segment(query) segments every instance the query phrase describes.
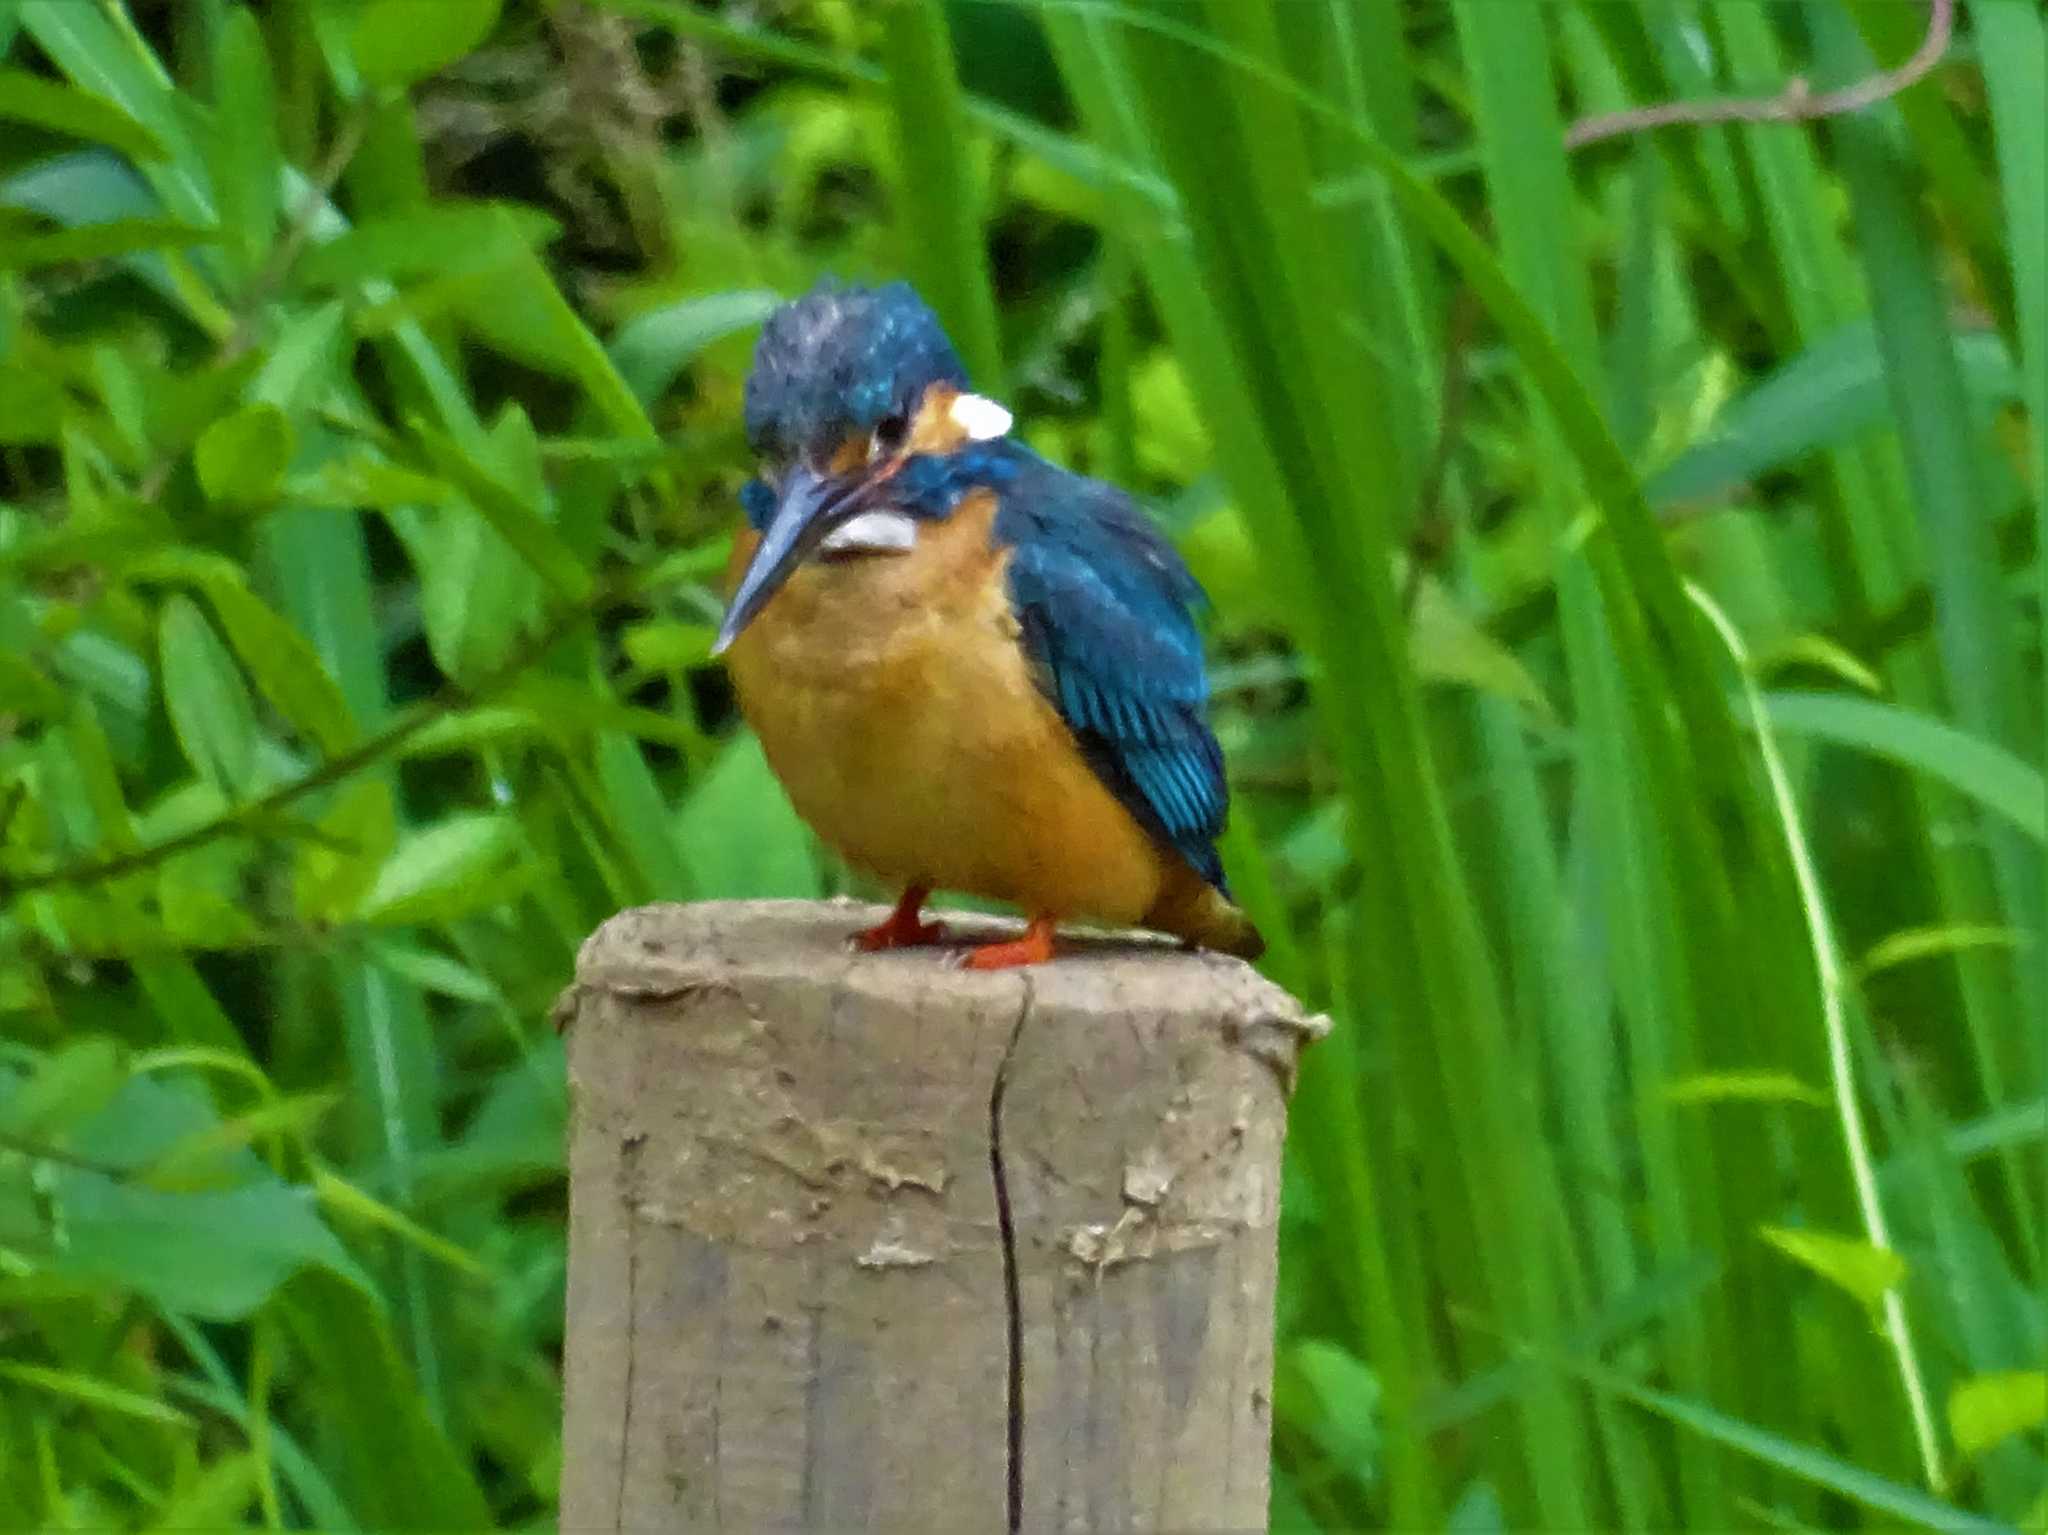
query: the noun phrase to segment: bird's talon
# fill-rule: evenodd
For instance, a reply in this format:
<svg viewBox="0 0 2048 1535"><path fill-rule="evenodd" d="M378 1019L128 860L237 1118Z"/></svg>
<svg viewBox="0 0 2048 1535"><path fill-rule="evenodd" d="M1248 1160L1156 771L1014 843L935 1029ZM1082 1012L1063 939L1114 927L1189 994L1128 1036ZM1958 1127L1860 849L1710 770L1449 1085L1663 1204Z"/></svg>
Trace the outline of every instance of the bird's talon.
<svg viewBox="0 0 2048 1535"><path fill-rule="evenodd" d="M1050 961L1054 956L1054 918L1038 917L1032 920L1023 936L1016 940L983 945L972 950L965 957L963 963L966 968L984 971L1006 969Z"/></svg>
<svg viewBox="0 0 2048 1535"><path fill-rule="evenodd" d="M921 921L921 909L930 892L928 886L916 885L906 890L888 917L875 926L855 934L851 941L856 950L870 953L897 948L934 944L943 938L943 926L936 921Z"/></svg>
<svg viewBox="0 0 2048 1535"><path fill-rule="evenodd" d="M944 941L945 929L937 921L916 923L908 926L898 926L893 919L855 934L850 941L852 947L861 952L870 953L905 947L934 945Z"/></svg>

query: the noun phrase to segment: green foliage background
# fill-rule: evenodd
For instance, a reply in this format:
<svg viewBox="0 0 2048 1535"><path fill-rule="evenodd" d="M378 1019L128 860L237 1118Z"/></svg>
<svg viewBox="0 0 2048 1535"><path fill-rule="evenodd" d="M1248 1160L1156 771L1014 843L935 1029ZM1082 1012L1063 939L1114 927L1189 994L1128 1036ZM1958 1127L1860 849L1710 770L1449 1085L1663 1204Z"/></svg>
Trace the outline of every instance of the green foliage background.
<svg viewBox="0 0 2048 1535"><path fill-rule="evenodd" d="M1147 493L1209 587L1218 710L1241 807L1226 850L1282 980L1336 1016L1301 1080L1287 1174L1274 1506L1278 1527L1987 1527L2046 1519L2044 872L2041 496L2048 445L2048 38L2031 0L1971 0L1945 63L1888 104L1827 122L1672 128L1567 150L1570 119L1650 102L1851 82L1913 51L1927 12L1892 0L990 0L694 5L675 0L0 0L0 1527L63 1529L547 1527L559 1457L563 1066L547 1015L583 934L617 907L656 898L816 894L845 884L788 811L705 655L743 455L736 410L753 325L817 274L914 277L1038 446Z"/></svg>

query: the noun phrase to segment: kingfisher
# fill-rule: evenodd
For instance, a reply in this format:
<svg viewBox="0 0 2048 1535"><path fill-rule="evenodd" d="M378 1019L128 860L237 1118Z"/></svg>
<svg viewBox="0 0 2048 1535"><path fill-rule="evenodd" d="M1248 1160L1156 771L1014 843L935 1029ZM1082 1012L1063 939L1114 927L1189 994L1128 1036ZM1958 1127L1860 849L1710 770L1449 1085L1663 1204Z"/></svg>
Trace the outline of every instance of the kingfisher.
<svg viewBox="0 0 2048 1535"><path fill-rule="evenodd" d="M1178 554L1124 492L1052 464L1012 437L1010 411L974 391L938 318L908 284L844 285L828 280L771 314L759 337L744 398L745 426L760 471L740 492L745 517L728 574L729 599L713 654L725 654L740 707L801 817L847 860L903 892L889 917L853 940L869 951L942 941L942 929L922 914L933 889L957 890L1021 907L1030 919L1022 938L975 947L963 963L995 970L1054 958L1057 922L1068 917L1154 929L1203 947L1256 958L1264 943L1229 894L1216 845L1228 808L1222 753L1208 723L1204 654L1191 612L1204 595Z"/></svg>

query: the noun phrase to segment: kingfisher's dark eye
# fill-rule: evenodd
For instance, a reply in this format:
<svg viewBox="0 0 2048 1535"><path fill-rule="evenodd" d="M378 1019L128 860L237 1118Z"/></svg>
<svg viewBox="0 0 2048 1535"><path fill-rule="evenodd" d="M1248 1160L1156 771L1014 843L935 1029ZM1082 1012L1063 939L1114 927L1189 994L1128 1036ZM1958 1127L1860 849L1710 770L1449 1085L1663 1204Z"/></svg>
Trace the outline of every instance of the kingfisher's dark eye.
<svg viewBox="0 0 2048 1535"><path fill-rule="evenodd" d="M908 418L901 413L890 415L877 424L871 439L870 460L892 455L902 448L908 437L909 425Z"/></svg>

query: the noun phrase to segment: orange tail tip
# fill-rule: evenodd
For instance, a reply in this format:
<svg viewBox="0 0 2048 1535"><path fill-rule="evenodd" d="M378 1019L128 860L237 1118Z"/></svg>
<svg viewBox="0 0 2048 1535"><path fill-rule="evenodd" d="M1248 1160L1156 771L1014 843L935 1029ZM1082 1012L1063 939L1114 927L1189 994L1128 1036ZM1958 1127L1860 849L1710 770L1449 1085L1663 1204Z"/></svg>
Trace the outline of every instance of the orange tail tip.
<svg viewBox="0 0 2048 1535"><path fill-rule="evenodd" d="M1170 879L1157 904L1144 920L1145 926L1174 935L1196 946L1255 961L1265 950L1265 940L1240 907L1189 869Z"/></svg>
<svg viewBox="0 0 2048 1535"><path fill-rule="evenodd" d="M1203 946L1250 961L1258 959L1265 952L1266 944L1262 934L1242 910L1218 894L1214 901L1215 911L1204 925L1204 931L1194 937L1194 941Z"/></svg>

